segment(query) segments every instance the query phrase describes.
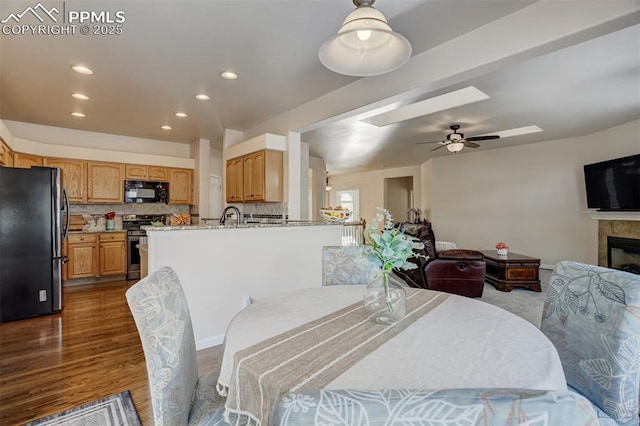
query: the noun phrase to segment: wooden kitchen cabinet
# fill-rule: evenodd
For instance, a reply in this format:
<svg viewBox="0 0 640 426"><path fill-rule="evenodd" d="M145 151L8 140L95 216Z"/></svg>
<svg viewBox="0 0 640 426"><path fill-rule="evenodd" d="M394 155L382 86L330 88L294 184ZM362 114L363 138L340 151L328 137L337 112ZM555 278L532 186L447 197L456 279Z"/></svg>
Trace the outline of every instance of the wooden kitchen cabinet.
<svg viewBox="0 0 640 426"><path fill-rule="evenodd" d="M229 203L243 202L243 157L239 157L233 159L227 160L226 165L226 201Z"/></svg>
<svg viewBox="0 0 640 426"><path fill-rule="evenodd" d="M14 161L14 155L10 148L6 145L2 139L0 139L0 166L9 167L13 167Z"/></svg>
<svg viewBox="0 0 640 426"><path fill-rule="evenodd" d="M144 180L162 182L169 182L169 169L166 167L153 166L139 165L126 165L125 172L125 178L129 180Z"/></svg>
<svg viewBox="0 0 640 426"><path fill-rule="evenodd" d="M283 198L283 156L281 151L263 150L243 156L243 189L244 193L243 197L243 201L282 202Z"/></svg>
<svg viewBox="0 0 640 426"><path fill-rule="evenodd" d="M127 271L126 248L126 234L123 232L116 232L114 233L101 233L99 236L99 272L100 276L117 275L124 275Z"/></svg>
<svg viewBox="0 0 640 426"><path fill-rule="evenodd" d="M80 204L87 202L87 190L86 186L87 178L87 161L58 158L43 158L43 164L45 167L60 168L62 171L62 178L63 186L66 188L70 203Z"/></svg>
<svg viewBox="0 0 640 426"><path fill-rule="evenodd" d="M34 166L40 167L43 166L43 158L37 155L27 154L16 152L14 155L13 167L20 168L30 168Z"/></svg>
<svg viewBox="0 0 640 426"><path fill-rule="evenodd" d="M128 165L128 163L125 167L125 179L134 180L147 180L147 173L148 169L147 166L139 165Z"/></svg>
<svg viewBox="0 0 640 426"><path fill-rule="evenodd" d="M226 164L226 201L230 203L237 202L283 202L283 155L282 151L262 150L229 160Z"/></svg>
<svg viewBox="0 0 640 426"><path fill-rule="evenodd" d="M124 203L123 192L125 170L124 164L94 162L87 162L87 199L88 203L101 203L120 204Z"/></svg>
<svg viewBox="0 0 640 426"><path fill-rule="evenodd" d="M66 251L68 258L68 262L66 266L66 278L71 279L93 277L99 276L98 265L98 257L97 234L81 233L79 234L69 234L66 246Z"/></svg>
<svg viewBox="0 0 640 426"><path fill-rule="evenodd" d="M170 178L169 177L169 169L165 167L152 166L148 166L148 180L151 181L165 182L169 182Z"/></svg>
<svg viewBox="0 0 640 426"><path fill-rule="evenodd" d="M170 169L169 194L169 204L192 204L193 200L192 196L193 190L193 170L189 169L174 169Z"/></svg>

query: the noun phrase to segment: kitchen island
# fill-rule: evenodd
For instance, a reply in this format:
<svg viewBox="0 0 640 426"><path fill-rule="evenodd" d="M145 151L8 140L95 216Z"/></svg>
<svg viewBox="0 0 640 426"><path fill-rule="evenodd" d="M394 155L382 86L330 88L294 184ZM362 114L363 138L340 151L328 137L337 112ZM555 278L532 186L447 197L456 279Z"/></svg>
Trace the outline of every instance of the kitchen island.
<svg viewBox="0 0 640 426"><path fill-rule="evenodd" d="M175 270L180 280L188 302L198 350L222 343L227 325L236 314L252 300L257 300L290 290L308 287L318 287L322 285L322 246L341 245L343 226L339 224L316 222L286 222L281 224L204 225L196 226L148 226L142 228L147 232L148 266L150 272L167 265Z"/></svg>

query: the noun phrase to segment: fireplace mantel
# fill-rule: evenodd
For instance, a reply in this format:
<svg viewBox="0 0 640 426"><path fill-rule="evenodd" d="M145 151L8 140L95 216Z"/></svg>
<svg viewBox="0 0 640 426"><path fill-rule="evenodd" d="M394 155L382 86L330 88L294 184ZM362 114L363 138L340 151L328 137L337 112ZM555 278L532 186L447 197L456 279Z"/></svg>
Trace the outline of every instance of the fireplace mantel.
<svg viewBox="0 0 640 426"><path fill-rule="evenodd" d="M640 221L640 212L627 212L603 211L589 210L585 212L593 219L600 220L613 220L636 221Z"/></svg>

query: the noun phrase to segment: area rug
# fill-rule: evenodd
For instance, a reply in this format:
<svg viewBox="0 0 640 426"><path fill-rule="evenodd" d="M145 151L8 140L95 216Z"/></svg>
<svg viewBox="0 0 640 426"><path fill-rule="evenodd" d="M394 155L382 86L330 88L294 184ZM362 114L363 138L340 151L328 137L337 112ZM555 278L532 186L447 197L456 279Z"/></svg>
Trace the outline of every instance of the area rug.
<svg viewBox="0 0 640 426"><path fill-rule="evenodd" d="M82 405L26 424L25 426L41 425L52 426L140 426L141 423L129 390L90 402Z"/></svg>

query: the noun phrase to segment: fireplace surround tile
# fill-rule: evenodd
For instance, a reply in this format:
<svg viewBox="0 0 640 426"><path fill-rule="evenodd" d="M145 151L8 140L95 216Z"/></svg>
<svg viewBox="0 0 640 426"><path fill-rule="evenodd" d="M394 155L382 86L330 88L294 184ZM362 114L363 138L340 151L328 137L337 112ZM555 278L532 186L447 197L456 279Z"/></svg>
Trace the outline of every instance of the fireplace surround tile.
<svg viewBox="0 0 640 426"><path fill-rule="evenodd" d="M600 266L607 267L607 236L630 238L640 239L640 221L628 220L598 220L598 265Z"/></svg>

